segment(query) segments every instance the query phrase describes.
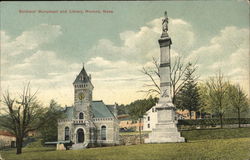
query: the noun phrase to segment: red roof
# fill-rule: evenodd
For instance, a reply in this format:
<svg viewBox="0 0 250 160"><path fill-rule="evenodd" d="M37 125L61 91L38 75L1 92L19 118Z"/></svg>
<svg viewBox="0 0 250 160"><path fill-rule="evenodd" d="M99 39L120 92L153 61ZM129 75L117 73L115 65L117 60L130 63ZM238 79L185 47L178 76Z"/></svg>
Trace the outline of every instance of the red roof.
<svg viewBox="0 0 250 160"><path fill-rule="evenodd" d="M15 137L13 134L7 131L2 131L4 130L0 131L0 135L7 136Z"/></svg>

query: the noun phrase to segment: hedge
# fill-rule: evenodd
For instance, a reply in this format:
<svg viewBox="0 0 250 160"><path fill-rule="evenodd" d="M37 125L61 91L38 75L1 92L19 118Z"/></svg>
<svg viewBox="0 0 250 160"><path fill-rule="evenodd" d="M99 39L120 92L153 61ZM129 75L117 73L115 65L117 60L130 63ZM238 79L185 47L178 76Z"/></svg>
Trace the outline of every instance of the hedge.
<svg viewBox="0 0 250 160"><path fill-rule="evenodd" d="M178 125L196 125L213 126L220 125L220 119L214 118L210 119L198 119L194 120L190 119L192 120L187 119L183 120L182 118L182 120L178 120ZM238 118L224 118L223 121L223 125L232 124L238 124L239 121ZM240 118L240 123L243 124L250 124L250 118Z"/></svg>

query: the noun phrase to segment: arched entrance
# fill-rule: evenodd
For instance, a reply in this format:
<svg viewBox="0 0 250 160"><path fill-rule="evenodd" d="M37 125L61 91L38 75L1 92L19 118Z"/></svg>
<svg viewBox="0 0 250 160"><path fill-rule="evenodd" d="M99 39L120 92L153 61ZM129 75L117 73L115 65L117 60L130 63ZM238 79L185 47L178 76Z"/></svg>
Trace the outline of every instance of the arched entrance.
<svg viewBox="0 0 250 160"><path fill-rule="evenodd" d="M78 143L83 143L84 141L84 132L82 128L81 128L77 130L77 135L76 133L77 138L76 136L77 142Z"/></svg>

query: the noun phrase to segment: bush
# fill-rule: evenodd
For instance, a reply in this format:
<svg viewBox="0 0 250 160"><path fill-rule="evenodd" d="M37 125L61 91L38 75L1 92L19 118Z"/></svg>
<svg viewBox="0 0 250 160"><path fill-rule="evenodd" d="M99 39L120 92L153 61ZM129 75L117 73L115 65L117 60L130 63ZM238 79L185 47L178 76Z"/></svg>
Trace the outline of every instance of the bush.
<svg viewBox="0 0 250 160"><path fill-rule="evenodd" d="M43 147L42 140L43 139L38 139L38 140L33 142L26 145L26 148L36 148Z"/></svg>
<svg viewBox="0 0 250 160"><path fill-rule="evenodd" d="M189 120L178 120L178 125L182 125L195 126L213 126L220 125L220 119L216 119L214 118L212 119L205 119ZM238 118L227 118L223 119L223 125L230 124L238 124ZM241 118L240 120L241 124L250 124L250 118Z"/></svg>

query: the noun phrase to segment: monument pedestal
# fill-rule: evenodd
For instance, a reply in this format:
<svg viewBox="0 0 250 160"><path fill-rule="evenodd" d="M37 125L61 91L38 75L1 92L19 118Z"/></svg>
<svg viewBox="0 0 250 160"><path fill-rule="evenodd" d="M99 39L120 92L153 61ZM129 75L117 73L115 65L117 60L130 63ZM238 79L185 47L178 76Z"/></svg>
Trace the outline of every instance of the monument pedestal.
<svg viewBox="0 0 250 160"><path fill-rule="evenodd" d="M151 133L149 133L149 136L146 140L145 138L145 143L158 143L177 142L185 142L185 140L180 134L178 131L175 119L175 107L170 103L165 106L161 106L157 105L156 107L157 113L158 122L155 127L156 128L153 128Z"/></svg>

